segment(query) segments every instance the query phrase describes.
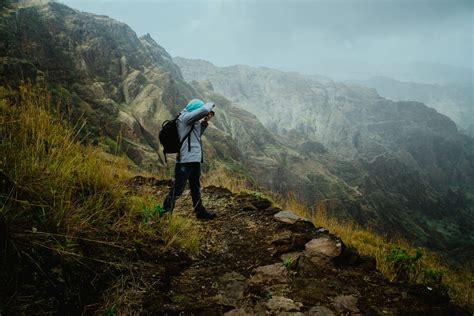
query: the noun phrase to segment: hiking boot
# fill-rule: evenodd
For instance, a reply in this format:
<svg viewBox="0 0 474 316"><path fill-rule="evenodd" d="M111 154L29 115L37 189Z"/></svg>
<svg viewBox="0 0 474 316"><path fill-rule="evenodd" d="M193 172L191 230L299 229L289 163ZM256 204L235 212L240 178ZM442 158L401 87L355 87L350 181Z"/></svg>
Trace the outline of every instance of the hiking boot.
<svg viewBox="0 0 474 316"><path fill-rule="evenodd" d="M205 211L207 210L203 207L196 211L196 216L198 219L211 220L215 218L216 216L217 215L211 212Z"/></svg>

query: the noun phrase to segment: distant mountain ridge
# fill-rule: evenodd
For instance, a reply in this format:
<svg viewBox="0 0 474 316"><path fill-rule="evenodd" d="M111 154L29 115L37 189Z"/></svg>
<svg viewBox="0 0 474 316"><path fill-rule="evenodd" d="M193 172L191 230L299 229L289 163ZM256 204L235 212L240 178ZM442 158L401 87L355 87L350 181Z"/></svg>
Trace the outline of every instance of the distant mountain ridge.
<svg viewBox="0 0 474 316"><path fill-rule="evenodd" d="M474 135L474 86L467 81L464 85L460 84L441 85L437 84L425 84L413 82L403 82L395 80L391 78L381 77L374 77L364 81L359 81L360 84L376 89L379 94L387 98L397 101L409 100L421 102L435 109L439 112L451 118L458 126L460 130L467 135L473 137Z"/></svg>
<svg viewBox="0 0 474 316"><path fill-rule="evenodd" d="M365 176L333 167L327 161L324 166L353 186L359 188L363 196L370 195L371 205L385 221L394 223L405 207L410 208L413 215L420 211L429 217L418 220L416 225L427 231L432 224L430 217L439 218L432 210L441 206L445 202L427 202L438 194L449 194L454 187L465 195L466 203L459 216L473 220L472 198L474 179L474 140L459 133L455 124L450 119L419 102L408 101L394 102L381 97L371 88L328 81L318 81L296 73L288 73L272 69L243 66L217 67L206 61L174 58L187 81L210 80L215 90L258 117L269 129L289 139L289 143L298 144L305 140L321 144L323 148L349 162ZM445 213L443 222L451 215Z"/></svg>

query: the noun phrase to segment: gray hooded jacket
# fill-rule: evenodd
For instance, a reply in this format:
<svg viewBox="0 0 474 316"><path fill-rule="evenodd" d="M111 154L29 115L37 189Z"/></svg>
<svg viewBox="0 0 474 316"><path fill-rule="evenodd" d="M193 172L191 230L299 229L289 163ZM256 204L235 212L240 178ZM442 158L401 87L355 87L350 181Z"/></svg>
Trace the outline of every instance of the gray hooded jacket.
<svg viewBox="0 0 474 316"><path fill-rule="evenodd" d="M200 123L199 120L207 116L214 107L214 103L210 102L205 104L201 107L191 112L184 109L179 116L177 122L177 129L181 142L191 130L194 126L194 128L189 137L189 139L185 139L181 147L177 160L178 163L201 162L203 161L203 157L201 140L201 136L207 127L207 122Z"/></svg>

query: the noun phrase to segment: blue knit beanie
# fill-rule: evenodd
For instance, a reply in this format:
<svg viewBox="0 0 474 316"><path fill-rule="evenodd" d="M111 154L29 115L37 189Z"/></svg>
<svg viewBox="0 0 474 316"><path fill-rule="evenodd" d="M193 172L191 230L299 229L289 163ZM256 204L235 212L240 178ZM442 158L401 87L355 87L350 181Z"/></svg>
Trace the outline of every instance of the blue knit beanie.
<svg viewBox="0 0 474 316"><path fill-rule="evenodd" d="M197 99L192 99L187 105L185 109L189 112L191 112L202 107L204 104L205 103L201 100Z"/></svg>

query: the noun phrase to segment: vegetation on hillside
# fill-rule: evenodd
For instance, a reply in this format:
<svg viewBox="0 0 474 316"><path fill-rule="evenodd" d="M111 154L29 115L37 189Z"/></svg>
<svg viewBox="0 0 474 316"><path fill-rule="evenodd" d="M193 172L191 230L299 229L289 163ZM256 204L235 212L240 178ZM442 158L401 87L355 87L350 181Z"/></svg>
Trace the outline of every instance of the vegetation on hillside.
<svg viewBox="0 0 474 316"><path fill-rule="evenodd" d="M125 158L108 155L99 147L82 145L78 137L81 126L69 126L60 113L61 104L64 100L53 97L46 88L27 84L20 87L18 91L1 89L0 110L0 175L1 181L0 204L0 233L2 241L0 247L1 283L14 294L20 277L27 278L27 274L20 276L13 270L31 266L42 272L39 278L51 279L50 269L59 262L65 267L70 263L76 267L85 267L90 262L116 269L130 269L112 255L108 256L99 251L102 247L124 252L128 245L155 239L156 247L183 249L189 253L197 252L199 245L199 235L190 219L175 215L159 217L155 210L157 202L152 196L131 192L126 182L134 175ZM63 276L57 276L61 282L67 282ZM29 300L24 307L33 304Z"/></svg>
<svg viewBox="0 0 474 316"><path fill-rule="evenodd" d="M43 271L45 262L40 258L44 250L63 261L81 264L86 261L93 261L116 268L124 269L120 262L91 255L82 247L84 243L121 249L129 243L139 244L154 238L159 239L164 249L178 248L191 255L199 249L199 235L191 220L176 215L159 217L160 210L153 195L131 192L127 182L138 170L131 170L126 159L107 154L99 147L82 145L79 138L81 126L70 126L63 118L60 110L63 100L51 96L46 88L24 84L18 91L2 90L0 105L0 173L1 180L0 205L0 233L7 241L0 246L4 268L1 277L3 282L14 282L7 266L26 260ZM376 257L378 269L391 280L424 283L431 286L446 285L456 303L473 309L473 279L472 268L455 269L447 265L436 255L425 249L416 249L403 240L389 240L368 229L326 216L323 204L315 206L315 211L311 212L291 194L284 198L272 193L267 193L251 183L245 175L237 175L223 165L206 174L204 185L221 185L235 192L246 191L260 196L265 195L282 207L310 217L317 225L325 227L342 238L348 246L356 248L361 254ZM106 300L115 301L121 298L107 296Z"/></svg>
<svg viewBox="0 0 474 316"><path fill-rule="evenodd" d="M420 283L429 286L446 286L454 302L471 310L474 310L474 278L473 267L468 265L454 267L446 263L444 259L428 249L417 247L402 239L391 239L386 236L382 236L371 229L362 227L351 221L346 221L327 215L323 204L316 204L313 210L309 209L290 192L286 197L265 190L251 183L241 176L235 177L224 168L216 172L209 173L205 178L208 185L221 185L234 192L244 191L268 198L283 209L291 210L300 215L309 218L318 226L326 228L332 233L338 235L347 246L354 248L362 255L374 257L377 263L377 269L392 281L399 282Z"/></svg>

